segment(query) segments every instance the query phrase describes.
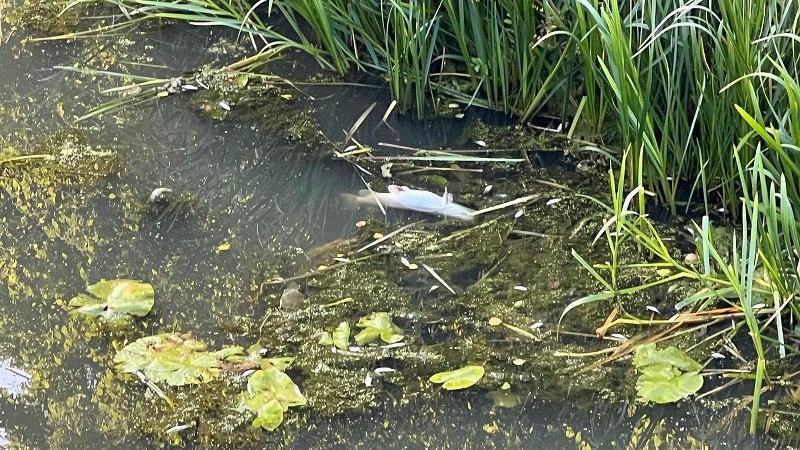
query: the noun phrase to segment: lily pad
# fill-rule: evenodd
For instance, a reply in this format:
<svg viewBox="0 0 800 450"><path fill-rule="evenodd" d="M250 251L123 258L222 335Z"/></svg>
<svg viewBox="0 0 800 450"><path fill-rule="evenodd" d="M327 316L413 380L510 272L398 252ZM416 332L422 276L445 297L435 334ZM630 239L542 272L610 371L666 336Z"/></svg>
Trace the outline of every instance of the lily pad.
<svg viewBox="0 0 800 450"><path fill-rule="evenodd" d="M332 333L332 342L335 347L341 350L345 350L349 347L350 331L350 326L346 321L342 321L338 326Z"/></svg>
<svg viewBox="0 0 800 450"><path fill-rule="evenodd" d="M452 371L437 373L430 377L430 381L438 384L442 383L445 390L458 390L467 388L472 386L476 383L483 377L485 370L482 366L471 365Z"/></svg>
<svg viewBox="0 0 800 450"><path fill-rule="evenodd" d="M385 312L377 312L368 316L362 317L358 322L356 326L363 329L355 337L356 342L360 345L370 344L379 338L384 342L389 344L401 341L404 337L400 328L393 323L389 314Z"/></svg>
<svg viewBox="0 0 800 450"><path fill-rule="evenodd" d="M226 367L227 370L246 369L257 367L261 369L266 369L274 367L282 371L291 365L295 357L276 357L268 358L264 357L265 349L259 342L248 347L246 355L235 354L225 358L225 362L237 364L232 367Z"/></svg>
<svg viewBox="0 0 800 450"><path fill-rule="evenodd" d="M657 350L655 344L647 344L638 348L634 360L634 365L640 373L637 383L637 391L641 400L646 402L663 403L671 403L686 398L700 389L703 384L703 377L698 373L703 367L683 351L675 347L669 347L662 350Z"/></svg>
<svg viewBox="0 0 800 450"><path fill-rule="evenodd" d="M154 290L150 284L128 279L117 279L113 280L103 280L86 288L86 292L78 295L68 302L73 312L102 318L108 321L123 319L131 316L142 317L149 313L154 304Z"/></svg>
<svg viewBox="0 0 800 450"><path fill-rule="evenodd" d="M142 338L127 345L118 352L114 359L118 369L124 372L133 373L140 371L150 380L154 382L159 382L163 381L170 385L175 386L204 383L214 379L220 375L220 367L226 359L243 354L243 349L238 346L230 346L214 352L207 351L204 343L194 339L189 335L182 335L175 333L166 333Z"/></svg>
<svg viewBox="0 0 800 450"><path fill-rule="evenodd" d="M295 383L282 371L275 367L271 367L267 369L258 370L249 377L247 390L243 395L243 400L248 409L255 413L256 417L252 423L252 427L261 427L273 432L283 421L284 414L290 407L306 405L306 400Z"/></svg>

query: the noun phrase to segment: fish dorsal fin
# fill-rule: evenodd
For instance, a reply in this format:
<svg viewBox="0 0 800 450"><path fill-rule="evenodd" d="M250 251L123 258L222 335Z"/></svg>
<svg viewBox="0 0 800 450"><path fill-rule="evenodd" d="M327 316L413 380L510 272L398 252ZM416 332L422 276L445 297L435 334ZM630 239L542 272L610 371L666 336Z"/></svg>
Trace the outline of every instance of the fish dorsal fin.
<svg viewBox="0 0 800 450"><path fill-rule="evenodd" d="M454 202L453 201L453 195L447 192L447 188L446 186L443 195L442 194L442 199L445 204Z"/></svg>
<svg viewBox="0 0 800 450"><path fill-rule="evenodd" d="M396 185L388 185L387 188L388 192L392 193L396 193L401 191L402 189L403 191L403 187Z"/></svg>

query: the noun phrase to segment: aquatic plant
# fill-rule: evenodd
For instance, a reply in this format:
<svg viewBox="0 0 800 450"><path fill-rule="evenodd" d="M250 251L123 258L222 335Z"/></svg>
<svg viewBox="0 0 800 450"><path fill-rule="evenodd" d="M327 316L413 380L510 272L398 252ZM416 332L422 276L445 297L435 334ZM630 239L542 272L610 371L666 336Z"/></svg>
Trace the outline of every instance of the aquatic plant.
<svg viewBox="0 0 800 450"><path fill-rule="evenodd" d="M115 355L114 360L118 370L129 373L142 372L148 380L155 383L164 382L173 386L180 386L188 384L196 384L208 382L220 376L223 362L233 356L243 354L243 348L236 346L231 346L212 352L207 350L206 344L193 338L189 334L165 333L158 335L143 337L125 346Z"/></svg>
<svg viewBox="0 0 800 450"><path fill-rule="evenodd" d="M283 421L284 414L290 407L306 405L306 400L295 383L280 369L276 367L270 367L254 372L248 379L247 391L242 395L243 402L249 410L256 414L256 418L252 422L252 427L261 427L273 432Z"/></svg>
<svg viewBox="0 0 800 450"><path fill-rule="evenodd" d="M131 316L142 317L148 314L154 305L154 290L150 284L128 279L116 279L114 280L104 280L87 287L86 291L71 299L67 305L71 308L75 308L70 312L101 318L107 321L119 320Z"/></svg>
<svg viewBox="0 0 800 450"><path fill-rule="evenodd" d="M438 384L443 384L443 388L447 390L458 390L465 389L474 385L484 376L485 370L483 366L470 365L451 371L436 373L430 377L430 382Z"/></svg>
<svg viewBox="0 0 800 450"><path fill-rule="evenodd" d="M400 328L393 323L390 315L385 312L377 312L361 318L355 326L362 329L355 337L356 342L360 345L366 345L372 343L380 338L384 342L389 344L401 341L404 337Z"/></svg>
<svg viewBox="0 0 800 450"><path fill-rule="evenodd" d="M342 321L332 333L332 344L336 347L341 350L345 350L349 347L350 331L350 326L346 321Z"/></svg>
<svg viewBox="0 0 800 450"><path fill-rule="evenodd" d="M703 386L703 378L699 372L703 367L683 351L675 347L668 347L658 351L654 343L639 346L636 352L633 363L640 373L637 383L637 390L640 399L647 402L662 403L670 403L687 397L697 392Z"/></svg>

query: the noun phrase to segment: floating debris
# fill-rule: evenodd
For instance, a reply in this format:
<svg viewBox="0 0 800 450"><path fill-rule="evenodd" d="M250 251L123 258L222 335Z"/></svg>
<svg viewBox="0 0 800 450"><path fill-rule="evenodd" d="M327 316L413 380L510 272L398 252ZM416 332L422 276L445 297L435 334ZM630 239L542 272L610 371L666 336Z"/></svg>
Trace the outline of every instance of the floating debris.
<svg viewBox="0 0 800 450"><path fill-rule="evenodd" d="M281 296L279 303L280 308L290 310L299 309L305 299L305 295L300 290L300 286L295 282L288 282Z"/></svg>
<svg viewBox="0 0 800 450"><path fill-rule="evenodd" d="M230 105L227 101L223 100L221 100L218 104L220 107L221 108L226 111L230 111L231 110L231 106Z"/></svg>
<svg viewBox="0 0 800 450"><path fill-rule="evenodd" d="M165 433L168 434L173 433L177 433L193 427L195 423L190 424L176 425L165 430Z"/></svg>
<svg viewBox="0 0 800 450"><path fill-rule="evenodd" d="M660 314L660 313L659 309L653 306L647 304L646 309L656 314Z"/></svg>
<svg viewBox="0 0 800 450"><path fill-rule="evenodd" d="M153 190L149 196L147 200L151 203L162 203L168 201L172 197L173 191L171 188L160 187Z"/></svg>
<svg viewBox="0 0 800 450"><path fill-rule="evenodd" d="M684 263L687 265L693 265L699 262L699 256L694 253L689 253L684 256Z"/></svg>
<svg viewBox="0 0 800 450"><path fill-rule="evenodd" d="M489 194L492 190L493 189L493 185L490 184L486 186L483 191L482 194L485 195Z"/></svg>
<svg viewBox="0 0 800 450"><path fill-rule="evenodd" d="M362 227L366 226L366 221L361 220L361 221L356 222L355 226L358 228L362 228Z"/></svg>
<svg viewBox="0 0 800 450"><path fill-rule="evenodd" d="M521 291L523 292L528 291L528 288L524 286L520 285L518 285L513 287L514 290Z"/></svg>
<svg viewBox="0 0 800 450"><path fill-rule="evenodd" d="M558 203L563 199L559 198L554 198L552 199L551 199L546 202L546 206L550 206L554 205Z"/></svg>
<svg viewBox="0 0 800 450"><path fill-rule="evenodd" d="M625 342L629 340L626 336L618 333L614 333L609 336L609 337L621 342Z"/></svg>

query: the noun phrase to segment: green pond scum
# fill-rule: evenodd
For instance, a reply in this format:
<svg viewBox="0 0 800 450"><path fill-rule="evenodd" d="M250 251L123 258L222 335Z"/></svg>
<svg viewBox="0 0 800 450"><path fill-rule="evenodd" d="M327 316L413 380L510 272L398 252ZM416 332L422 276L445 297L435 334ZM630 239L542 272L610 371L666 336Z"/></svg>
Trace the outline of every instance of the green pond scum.
<svg viewBox="0 0 800 450"><path fill-rule="evenodd" d="M156 99L77 123L73 120L107 99L95 91L134 81L74 70L66 73L62 93L36 92L37 102L23 103L19 92L0 100L0 362L30 375L21 394L0 393L0 424L12 448L244 448L404 448L395 433L423 448L438 448L447 443L440 434L461 422L473 425L458 432L468 448L518 448L532 441L560 448L709 448L710 438L676 426L653 409L636 402L637 374L632 353L595 365L614 348L594 334L618 304L597 301L560 318L567 303L602 288L571 256L574 249L590 263L606 263L607 249L592 242L608 216L586 196L606 197L605 175L572 170L582 159L567 143L527 128L491 124L478 118L456 119L464 126L453 145L508 149L502 157L528 159L521 163L461 163L451 171L402 173L393 180L370 178L376 192L397 181L441 194L445 186L459 201L478 210L526 196L531 200L487 213L470 225L426 218L356 211L342 233L316 247L288 225L256 234L235 218L248 204L267 205L245 190L230 201L211 200L201 181L159 204L147 198L182 166L158 167L156 153L149 154L121 137L164 105L169 82L155 85ZM200 123L241 127L272 137L312 164L331 159L342 143L324 133L319 111L302 91L281 78L219 70L219 65L196 66L190 73L171 73L167 79L200 86L168 99ZM3 46L1 56L29 57L38 44L25 39L78 31L81 16L88 4L60 13L64 5L49 2L0 0ZM94 54L94 69L143 68L154 61L129 51L136 39L145 39L149 29L124 35L133 42L113 44L114 36L72 41L78 60ZM699 287L679 280L668 287L636 292L625 299L624 312L639 318L669 318L673 305ZM712 349L702 338L718 329L697 329L661 340L657 346L683 348L677 360L693 362L672 375L692 375L691 386L680 386L678 400L696 392L699 367ZM616 408L613 413L628 420L625 435L601 441L571 422L579 414L590 416L598 403ZM657 225L674 246L674 257L682 259L695 243L674 223ZM620 286L641 285L666 276L648 268L626 267L619 272ZM210 59L241 52L249 38L228 35L208 45ZM567 398L574 416L519 427L522 408L546 418ZM381 174L381 161L356 158L334 162L365 174ZM304 295L295 309L280 308L280 299L291 280ZM623 323L610 330L619 342L646 334L634 323ZM621 248L622 262L634 263L648 257L631 241ZM741 409L734 401L704 399L696 404L711 410ZM797 423L774 418L770 432L791 437ZM137 298L122 298L116 283L128 283ZM548 154L558 154L566 163L547 165ZM794 404L782 403L777 408L794 412ZM164 143L164 153L183 151ZM407 228L374 245L380 239L411 223ZM216 169L195 169L198 177Z"/></svg>

